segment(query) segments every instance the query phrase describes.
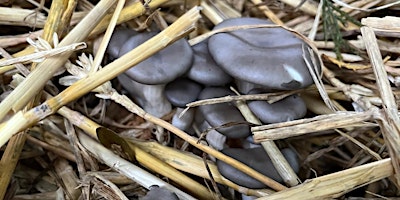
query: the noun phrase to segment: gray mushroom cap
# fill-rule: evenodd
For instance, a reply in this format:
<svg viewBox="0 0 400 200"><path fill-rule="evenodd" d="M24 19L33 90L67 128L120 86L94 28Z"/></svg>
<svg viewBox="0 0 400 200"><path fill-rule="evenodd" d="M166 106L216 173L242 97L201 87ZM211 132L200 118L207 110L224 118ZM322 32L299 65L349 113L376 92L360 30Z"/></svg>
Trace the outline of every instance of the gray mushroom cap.
<svg viewBox="0 0 400 200"><path fill-rule="evenodd" d="M161 199L166 200L179 200L178 196L176 194L165 188L157 186L151 186L150 189L144 197L140 198L140 200L157 200Z"/></svg>
<svg viewBox="0 0 400 200"><path fill-rule="evenodd" d="M164 49L155 54L149 58L136 65L125 72L130 78L138 82L151 85L154 84L165 84L184 74L190 67L193 59L193 52L188 42L184 39L180 39ZM148 33L141 33L131 37L130 39L126 41L119 53L119 57L125 54L141 44L152 37L158 33L154 32L150 32Z"/></svg>
<svg viewBox="0 0 400 200"><path fill-rule="evenodd" d="M236 124L234 123L246 122L246 121L237 108L233 105L229 103L218 103L220 104L203 105L198 107L198 109L204 117L209 124L213 127L219 127L225 125L229 125L226 127L216 129L216 130L229 138L242 138L247 137L250 133L250 127L246 124ZM227 89L220 87L208 87L203 89L199 96L199 99L207 99L230 95L234 94Z"/></svg>
<svg viewBox="0 0 400 200"><path fill-rule="evenodd" d="M274 167L270 159L267 154L261 146L257 148L245 149L230 148L224 149L221 152L245 164L259 172L279 182L283 181L277 171ZM217 167L219 171L224 177L237 184L248 188L257 189L266 188L267 186L261 182L253 178L220 160L217 160ZM297 156L293 150L289 149L280 150L284 156L288 161L290 165L296 173L299 171L299 165Z"/></svg>
<svg viewBox="0 0 400 200"><path fill-rule="evenodd" d="M188 78L205 85L210 86L222 86L228 83L232 80L232 77L222 70L215 62L208 51L207 41L204 41L191 47L194 52L194 57L192 65L187 74Z"/></svg>
<svg viewBox="0 0 400 200"><path fill-rule="evenodd" d="M114 59L118 58L120 49L125 43L128 39L137 33L136 31L130 29L120 28L122 29L117 29L114 31L107 48L107 52L109 55L110 60L114 60Z"/></svg>
<svg viewBox="0 0 400 200"><path fill-rule="evenodd" d="M185 107L186 105L187 104L196 100L202 89L201 85L189 79L185 78L179 78L167 84L164 91L166 97L172 105L179 107Z"/></svg>
<svg viewBox="0 0 400 200"><path fill-rule="evenodd" d="M250 109L263 123L267 124L283 122L299 119L305 116L307 111L307 108L305 103L300 96L296 95L291 95L283 99L274 103L270 104L266 101L248 101L248 105ZM261 93L257 90L252 90L249 94L256 94Z"/></svg>
<svg viewBox="0 0 400 200"><path fill-rule="evenodd" d="M209 38L208 43L209 51L216 62L226 72L235 78L264 86L271 89L290 90L303 88L313 83L313 80L310 74L303 57L303 46L308 46L305 42L298 38L293 34L282 28L258 28L256 29L248 29L216 34ZM264 24L272 24L269 21L255 18L236 18L226 20L215 27L214 30L229 26ZM305 56L312 64L308 51L305 51Z"/></svg>

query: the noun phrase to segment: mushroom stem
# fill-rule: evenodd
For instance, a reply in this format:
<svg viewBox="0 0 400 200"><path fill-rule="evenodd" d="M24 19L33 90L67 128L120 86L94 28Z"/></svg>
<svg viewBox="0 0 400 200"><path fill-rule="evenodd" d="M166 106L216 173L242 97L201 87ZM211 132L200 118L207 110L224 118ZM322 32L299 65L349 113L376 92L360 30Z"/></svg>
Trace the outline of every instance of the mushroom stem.
<svg viewBox="0 0 400 200"><path fill-rule="evenodd" d="M142 84L135 81L131 79L125 74L121 74L118 79L123 86L129 93L132 97L133 96L140 106L147 112L159 118L170 112L172 109L170 102L165 98L164 94L164 90L165 84L156 85L152 85Z"/></svg>

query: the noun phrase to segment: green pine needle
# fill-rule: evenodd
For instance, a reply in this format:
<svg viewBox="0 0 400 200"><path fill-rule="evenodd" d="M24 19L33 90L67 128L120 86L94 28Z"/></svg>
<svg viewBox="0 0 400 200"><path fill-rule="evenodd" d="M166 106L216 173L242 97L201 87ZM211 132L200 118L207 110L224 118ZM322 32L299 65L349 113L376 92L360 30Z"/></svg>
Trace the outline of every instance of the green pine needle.
<svg viewBox="0 0 400 200"><path fill-rule="evenodd" d="M323 6L322 10L323 10L322 14L323 24L323 29L325 40L332 39L335 45L334 50L339 60L342 60L341 51L343 49L351 49L351 48L347 41L343 39L339 23L346 25L348 21L360 26L360 22L356 20L343 11L337 6L333 5L333 3L329 0L322 0Z"/></svg>

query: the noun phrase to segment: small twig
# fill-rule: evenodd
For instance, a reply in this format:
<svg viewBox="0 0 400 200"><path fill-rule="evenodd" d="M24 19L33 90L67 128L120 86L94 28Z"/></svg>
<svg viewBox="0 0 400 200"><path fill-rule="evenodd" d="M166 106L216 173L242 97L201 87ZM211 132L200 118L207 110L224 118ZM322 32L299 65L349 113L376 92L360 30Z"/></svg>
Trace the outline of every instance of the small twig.
<svg viewBox="0 0 400 200"><path fill-rule="evenodd" d="M377 126L373 123L367 124L366 121L368 120L372 120L379 114L374 110L370 110L363 112L337 112L334 114L320 115L313 118L296 120L292 121L273 124L255 127L252 127L252 131L254 135L255 142L261 142L265 140L274 140L297 136L303 135L309 133L339 128L359 126L364 126L368 125Z"/></svg>
<svg viewBox="0 0 400 200"><path fill-rule="evenodd" d="M357 140L349 135L337 129L334 130L337 132L342 136L346 138L361 148L365 151L367 152L377 160L382 160L381 156Z"/></svg>
<svg viewBox="0 0 400 200"><path fill-rule="evenodd" d="M187 108L180 114L180 118L188 109L195 107L201 106L202 105L206 105L222 103L237 101L263 100L268 101L268 103L273 103L282 99L286 97L297 93L301 91L302 90L294 90L292 91L278 92L274 93L260 94L245 95L235 96L228 96L215 98L200 100L186 104Z"/></svg>

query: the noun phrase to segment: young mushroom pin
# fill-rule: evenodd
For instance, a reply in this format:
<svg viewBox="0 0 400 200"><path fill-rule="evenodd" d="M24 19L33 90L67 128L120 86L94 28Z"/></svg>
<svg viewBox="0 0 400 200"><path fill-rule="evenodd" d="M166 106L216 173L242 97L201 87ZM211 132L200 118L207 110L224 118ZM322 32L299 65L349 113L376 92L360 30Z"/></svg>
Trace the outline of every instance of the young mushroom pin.
<svg viewBox="0 0 400 200"><path fill-rule="evenodd" d="M201 85L189 79L185 78L179 78L167 84L165 88L165 95L168 100L173 106L177 107L176 113L174 115L171 123L176 127L184 131L188 129L192 124L194 118L195 110L194 108L187 110L180 118L179 115L185 110L186 104L187 104L196 100L198 96L202 89Z"/></svg>

